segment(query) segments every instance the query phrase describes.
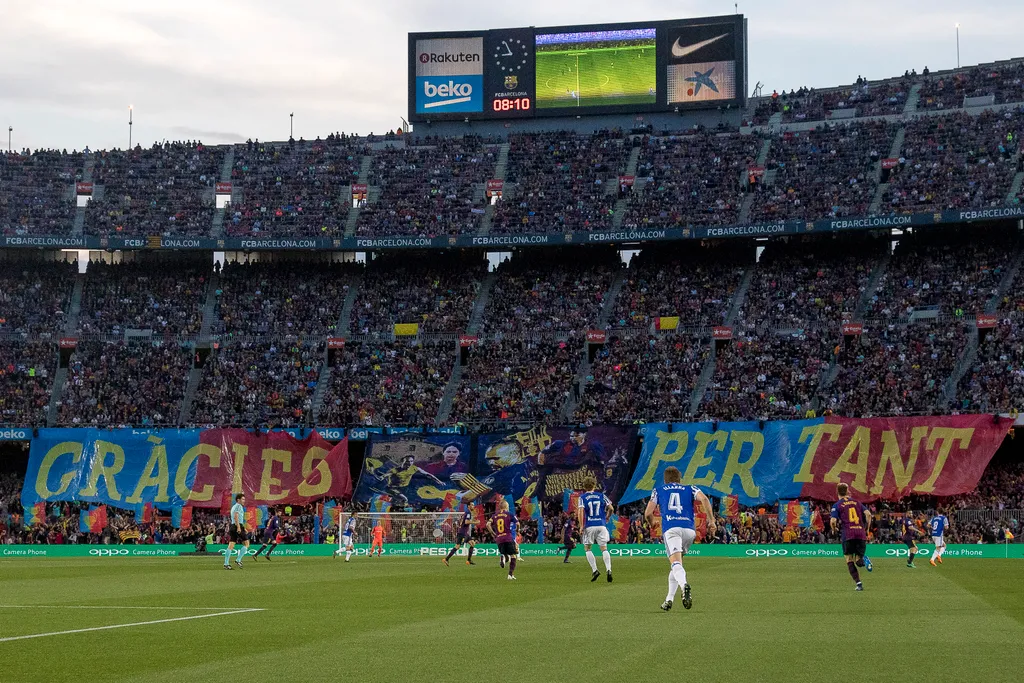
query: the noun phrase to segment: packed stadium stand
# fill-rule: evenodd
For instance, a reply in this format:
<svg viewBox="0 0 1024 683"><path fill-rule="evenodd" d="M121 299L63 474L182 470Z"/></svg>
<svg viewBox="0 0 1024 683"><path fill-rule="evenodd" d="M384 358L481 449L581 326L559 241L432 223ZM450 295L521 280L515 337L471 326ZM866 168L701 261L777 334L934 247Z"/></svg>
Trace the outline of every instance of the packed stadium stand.
<svg viewBox="0 0 1024 683"><path fill-rule="evenodd" d="M250 239L276 253L231 251L212 260L210 253L89 251L90 264L79 274L72 251L0 251L0 415L4 424L471 424L577 420L620 423L671 417L729 419L965 411L1008 412L1021 408L1022 241L1016 214L1024 194L1022 61L1018 61L753 98L742 118L752 126L658 130L639 121L635 129L512 131L503 137L354 136L210 146L194 141L103 151L28 150L0 155L0 235L12 246L47 246L45 240L138 238L141 249L171 238ZM649 243L610 238L621 246L510 247L547 235L672 230L692 239ZM376 246L418 246L420 238L460 239L479 235L480 247L428 251L378 250ZM959 209L970 224L908 227L905 214ZM287 252L289 239L334 239L334 252ZM804 236L728 227L772 224L806 220ZM342 239L365 239L366 254L338 251ZM833 219L842 227L816 235L811 222ZM504 184L493 206L485 191L493 178ZM698 241L689 231L721 229Z"/></svg>

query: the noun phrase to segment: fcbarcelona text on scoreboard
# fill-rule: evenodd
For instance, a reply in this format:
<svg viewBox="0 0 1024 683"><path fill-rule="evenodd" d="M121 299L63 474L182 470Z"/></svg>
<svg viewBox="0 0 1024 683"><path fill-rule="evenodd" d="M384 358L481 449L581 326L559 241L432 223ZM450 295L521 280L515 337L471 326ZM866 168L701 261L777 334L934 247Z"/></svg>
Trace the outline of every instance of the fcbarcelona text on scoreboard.
<svg viewBox="0 0 1024 683"><path fill-rule="evenodd" d="M409 34L409 121L417 122L434 120L493 119L616 113L639 113L745 104L746 74L746 22L741 14L698 19L542 28L520 28L454 32Z"/></svg>

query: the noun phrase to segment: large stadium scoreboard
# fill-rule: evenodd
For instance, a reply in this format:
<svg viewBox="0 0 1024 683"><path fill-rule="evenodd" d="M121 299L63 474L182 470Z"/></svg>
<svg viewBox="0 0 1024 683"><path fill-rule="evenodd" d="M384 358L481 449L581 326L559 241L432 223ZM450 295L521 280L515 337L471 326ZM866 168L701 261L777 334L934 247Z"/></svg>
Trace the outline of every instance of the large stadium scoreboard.
<svg viewBox="0 0 1024 683"><path fill-rule="evenodd" d="M744 104L746 84L746 22L741 14L698 19L542 28L537 27L455 32L409 34L409 121L524 118L542 116L653 112Z"/></svg>

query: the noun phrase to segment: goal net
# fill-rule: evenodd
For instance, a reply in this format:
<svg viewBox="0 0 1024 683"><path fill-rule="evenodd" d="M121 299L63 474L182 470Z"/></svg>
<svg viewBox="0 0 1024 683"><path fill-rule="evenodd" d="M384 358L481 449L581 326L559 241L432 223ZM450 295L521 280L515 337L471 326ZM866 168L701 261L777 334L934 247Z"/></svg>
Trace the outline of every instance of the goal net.
<svg viewBox="0 0 1024 683"><path fill-rule="evenodd" d="M453 545L463 513L448 511L442 512L397 513L393 512L360 512L355 515L356 521L353 544L364 544L372 542L374 527L379 525L383 531L384 544L432 544ZM344 548L343 533L351 514L345 512L339 516L338 548Z"/></svg>

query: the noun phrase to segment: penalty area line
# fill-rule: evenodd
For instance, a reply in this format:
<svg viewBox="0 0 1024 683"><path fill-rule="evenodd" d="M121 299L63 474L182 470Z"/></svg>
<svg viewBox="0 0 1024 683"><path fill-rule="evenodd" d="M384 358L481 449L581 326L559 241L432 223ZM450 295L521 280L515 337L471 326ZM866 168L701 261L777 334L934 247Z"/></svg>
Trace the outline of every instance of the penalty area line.
<svg viewBox="0 0 1024 683"><path fill-rule="evenodd" d="M248 608L244 609L181 617L102 626L26 635L4 637L0 638L0 643L53 636L99 631L175 622L255 612L265 611L261 608Z"/></svg>
<svg viewBox="0 0 1024 683"><path fill-rule="evenodd" d="M262 611L264 608L245 608L233 607L229 608L219 607L197 607L175 606L136 606L114 605L0 605L0 609L93 609L116 610L153 610L210 611Z"/></svg>

